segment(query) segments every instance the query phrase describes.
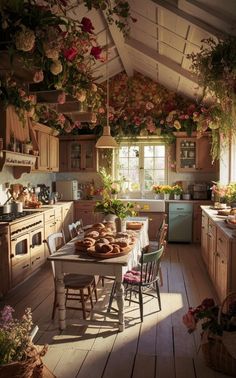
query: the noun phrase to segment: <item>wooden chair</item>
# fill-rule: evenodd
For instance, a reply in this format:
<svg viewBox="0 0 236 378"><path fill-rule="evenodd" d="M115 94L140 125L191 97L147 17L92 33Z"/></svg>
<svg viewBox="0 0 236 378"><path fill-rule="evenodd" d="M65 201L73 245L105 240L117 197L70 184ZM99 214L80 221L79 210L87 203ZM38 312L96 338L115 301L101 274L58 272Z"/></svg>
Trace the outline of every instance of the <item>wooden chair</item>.
<svg viewBox="0 0 236 378"><path fill-rule="evenodd" d="M82 310L83 314L83 318L86 319L86 312L90 312L90 310L86 309L85 304L89 299L92 309L93 305L92 295L94 292L96 301L97 301L97 292L95 280L95 277L91 275L73 274L66 274L64 277L64 282L66 291L65 296L65 304L66 306L68 300L75 300L81 303L81 307L65 306L69 309ZM53 255L58 249L60 247L65 244L65 241L63 233L54 233L48 236L47 243L50 255ZM55 268L54 263L52 260L51 262L54 279L54 301L52 315L53 320L55 316L55 311L58 304L57 299L56 287L55 276Z"/></svg>
<svg viewBox="0 0 236 378"><path fill-rule="evenodd" d="M154 297L156 296L146 290L149 288L155 288L156 294L158 301L159 306L159 310L161 310L161 303L159 287L159 270L161 258L164 250L164 245L161 248L155 251L149 252L145 252L145 248L142 252L142 255L139 262L138 266L133 268L127 272L124 276L123 282L125 289L125 300L128 300L129 302L138 303L140 308L140 314L141 322L143 322L143 294ZM108 308L108 312L110 311L112 303L116 289L116 282L113 286ZM132 298L132 293L138 294L138 300Z"/></svg>
<svg viewBox="0 0 236 378"><path fill-rule="evenodd" d="M82 219L81 219L77 220L77 221L73 223L68 225L69 233L71 239L72 239L80 234L83 229L83 224Z"/></svg>

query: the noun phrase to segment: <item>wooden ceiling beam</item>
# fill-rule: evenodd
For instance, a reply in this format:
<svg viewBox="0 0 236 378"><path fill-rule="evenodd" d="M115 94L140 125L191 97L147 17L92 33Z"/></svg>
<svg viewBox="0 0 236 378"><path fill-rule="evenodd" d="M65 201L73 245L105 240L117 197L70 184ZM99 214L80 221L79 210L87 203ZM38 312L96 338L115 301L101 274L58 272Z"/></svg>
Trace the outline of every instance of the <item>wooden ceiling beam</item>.
<svg viewBox="0 0 236 378"><path fill-rule="evenodd" d="M127 48L135 50L151 59L157 63L158 63L170 69L181 76L197 84L197 79L195 75L191 73L187 70L183 68L178 64L169 58L148 47L142 43L134 39L130 38L128 38L126 42L126 44Z"/></svg>

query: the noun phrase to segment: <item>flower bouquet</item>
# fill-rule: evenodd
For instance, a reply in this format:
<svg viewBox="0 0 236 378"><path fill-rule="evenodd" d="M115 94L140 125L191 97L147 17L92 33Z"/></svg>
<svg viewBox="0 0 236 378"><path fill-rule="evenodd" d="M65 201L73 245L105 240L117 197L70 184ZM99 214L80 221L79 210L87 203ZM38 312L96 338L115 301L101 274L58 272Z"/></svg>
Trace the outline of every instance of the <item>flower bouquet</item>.
<svg viewBox="0 0 236 378"><path fill-rule="evenodd" d="M187 327L190 334L195 331L199 322L201 322L202 329L203 331L201 335L203 353L206 364L210 367L225 374L236 376L236 293L231 293L226 297L221 306L216 305L213 299L209 298L204 299L200 305L195 308L189 308L188 313L183 316L183 322Z"/></svg>
<svg viewBox="0 0 236 378"><path fill-rule="evenodd" d="M40 353L32 341L32 315L30 309L26 309L24 314L20 320L13 318L14 309L9 306L5 306L1 312L0 319L0 377L3 378L12 377L12 378L16 377L27 378L32 376L43 377L43 364L41 358L46 352L46 347Z"/></svg>

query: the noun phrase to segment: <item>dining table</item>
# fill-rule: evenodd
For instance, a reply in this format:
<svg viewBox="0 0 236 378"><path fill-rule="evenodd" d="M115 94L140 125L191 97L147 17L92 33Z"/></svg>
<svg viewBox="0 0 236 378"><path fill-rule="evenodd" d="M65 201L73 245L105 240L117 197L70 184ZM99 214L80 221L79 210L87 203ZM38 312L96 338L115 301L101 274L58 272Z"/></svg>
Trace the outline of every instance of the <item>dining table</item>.
<svg viewBox="0 0 236 378"><path fill-rule="evenodd" d="M143 248L147 246L148 242L148 218L143 217L138 221L142 222L142 226L140 230L136 231L136 240L129 253L119 256L118 255L111 258L100 258L92 256L85 252L79 252L76 250L75 243L81 236L77 236L60 248L54 254L49 256L47 259L54 263L55 275L55 280L58 303L58 318L60 331L66 328L66 317L65 294L64 275L70 273L85 274L97 276L109 276L114 277L116 284L116 296L118 311L117 313L118 317L118 328L121 332L125 329L124 308L124 292L123 279L124 275L128 270L137 265Z"/></svg>

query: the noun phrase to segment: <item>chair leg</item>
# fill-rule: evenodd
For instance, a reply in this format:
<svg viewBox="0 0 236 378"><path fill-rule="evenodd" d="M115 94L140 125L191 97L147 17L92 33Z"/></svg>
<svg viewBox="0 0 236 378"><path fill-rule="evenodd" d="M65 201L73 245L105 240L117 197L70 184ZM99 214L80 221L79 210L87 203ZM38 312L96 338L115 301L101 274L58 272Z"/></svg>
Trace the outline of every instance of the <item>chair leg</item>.
<svg viewBox="0 0 236 378"><path fill-rule="evenodd" d="M92 293L91 286L89 286L88 289L88 295L90 300L91 308L92 309L93 308Z"/></svg>
<svg viewBox="0 0 236 378"><path fill-rule="evenodd" d="M83 315L83 319L86 319L86 315L85 304L84 293L83 289L80 290L81 302Z"/></svg>
<svg viewBox="0 0 236 378"><path fill-rule="evenodd" d="M143 322L143 300L142 289L140 285L139 290L139 298L140 314L141 322Z"/></svg>
<svg viewBox="0 0 236 378"><path fill-rule="evenodd" d="M159 308L161 311L161 303L160 294L158 282L156 280L155 284L156 286L157 299L158 299Z"/></svg>
<svg viewBox="0 0 236 378"><path fill-rule="evenodd" d="M160 286L163 286L163 277L161 267L160 265L159 270L159 274Z"/></svg>
<svg viewBox="0 0 236 378"><path fill-rule="evenodd" d="M112 287L110 295L109 302L107 310L108 314L110 312L114 296L116 289L116 282L114 282L112 286Z"/></svg>
<svg viewBox="0 0 236 378"><path fill-rule="evenodd" d="M94 278L93 284L91 285L93 285L93 289L95 296L95 301L97 302L98 301L97 288L96 283Z"/></svg>
<svg viewBox="0 0 236 378"><path fill-rule="evenodd" d="M54 299L53 308L52 315L51 319L54 320L55 316L55 313L57 305L57 294L55 289L54 295Z"/></svg>

